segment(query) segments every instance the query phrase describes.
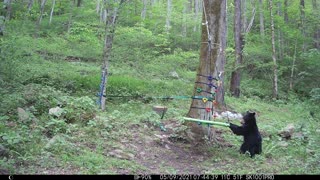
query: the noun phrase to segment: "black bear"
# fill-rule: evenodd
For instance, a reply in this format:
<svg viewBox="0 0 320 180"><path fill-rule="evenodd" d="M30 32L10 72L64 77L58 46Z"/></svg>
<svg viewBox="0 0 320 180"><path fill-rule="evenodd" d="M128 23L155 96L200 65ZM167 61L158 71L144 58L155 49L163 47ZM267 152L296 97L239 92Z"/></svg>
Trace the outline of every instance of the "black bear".
<svg viewBox="0 0 320 180"><path fill-rule="evenodd" d="M255 112L251 112L247 111L245 115L243 117L243 121L244 121L241 126L240 126L230 123L230 128L234 134L244 136L243 143L240 148L240 152L243 153L249 152L251 159L256 154L260 154L262 151L262 138L259 131L258 127L256 123Z"/></svg>

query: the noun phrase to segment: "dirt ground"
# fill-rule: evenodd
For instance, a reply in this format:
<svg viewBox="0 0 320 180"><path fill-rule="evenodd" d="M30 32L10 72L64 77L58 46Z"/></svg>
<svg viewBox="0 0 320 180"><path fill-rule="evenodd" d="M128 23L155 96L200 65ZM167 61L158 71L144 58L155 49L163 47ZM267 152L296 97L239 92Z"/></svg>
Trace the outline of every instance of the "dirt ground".
<svg viewBox="0 0 320 180"><path fill-rule="evenodd" d="M215 130L215 134L214 141L199 139L195 141L188 138L188 134L178 134L182 132L177 131L177 127L182 126L174 120L168 120L162 123L167 131L163 131L158 127L150 125L144 125L144 127L137 131L135 131L131 138L120 142L135 155L131 160L132 160L145 167L148 170L138 173L145 174L196 174L204 174L208 169L203 162L213 155L207 150L210 143L217 143L221 146L232 146L225 142L221 136L221 131ZM132 174L126 170L119 169L117 173L124 174Z"/></svg>

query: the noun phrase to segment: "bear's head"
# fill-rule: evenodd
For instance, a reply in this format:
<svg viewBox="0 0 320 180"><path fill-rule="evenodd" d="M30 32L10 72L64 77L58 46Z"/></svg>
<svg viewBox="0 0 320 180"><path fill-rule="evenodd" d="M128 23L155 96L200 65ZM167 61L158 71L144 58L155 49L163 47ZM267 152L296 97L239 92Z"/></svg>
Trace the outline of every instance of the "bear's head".
<svg viewBox="0 0 320 180"><path fill-rule="evenodd" d="M241 120L241 124L252 125L256 125L255 112L248 111L243 115L243 119Z"/></svg>

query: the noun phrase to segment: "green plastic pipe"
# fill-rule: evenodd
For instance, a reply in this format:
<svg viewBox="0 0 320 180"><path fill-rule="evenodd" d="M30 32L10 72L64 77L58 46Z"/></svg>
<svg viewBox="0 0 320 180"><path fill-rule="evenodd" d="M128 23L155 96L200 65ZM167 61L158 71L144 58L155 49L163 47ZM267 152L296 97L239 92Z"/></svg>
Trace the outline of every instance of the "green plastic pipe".
<svg viewBox="0 0 320 180"><path fill-rule="evenodd" d="M219 122L204 120L197 119L193 118L183 117L184 120L192 121L197 122L209 124L214 125L228 127L231 125L229 123Z"/></svg>

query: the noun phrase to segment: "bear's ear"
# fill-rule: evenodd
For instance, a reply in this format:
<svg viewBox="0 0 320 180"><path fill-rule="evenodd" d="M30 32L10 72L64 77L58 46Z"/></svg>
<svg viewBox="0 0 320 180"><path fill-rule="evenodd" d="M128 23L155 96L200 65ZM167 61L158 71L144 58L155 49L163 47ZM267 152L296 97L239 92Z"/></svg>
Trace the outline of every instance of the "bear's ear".
<svg viewBox="0 0 320 180"><path fill-rule="evenodd" d="M255 115L255 112L253 111L247 111L247 113L253 116Z"/></svg>

